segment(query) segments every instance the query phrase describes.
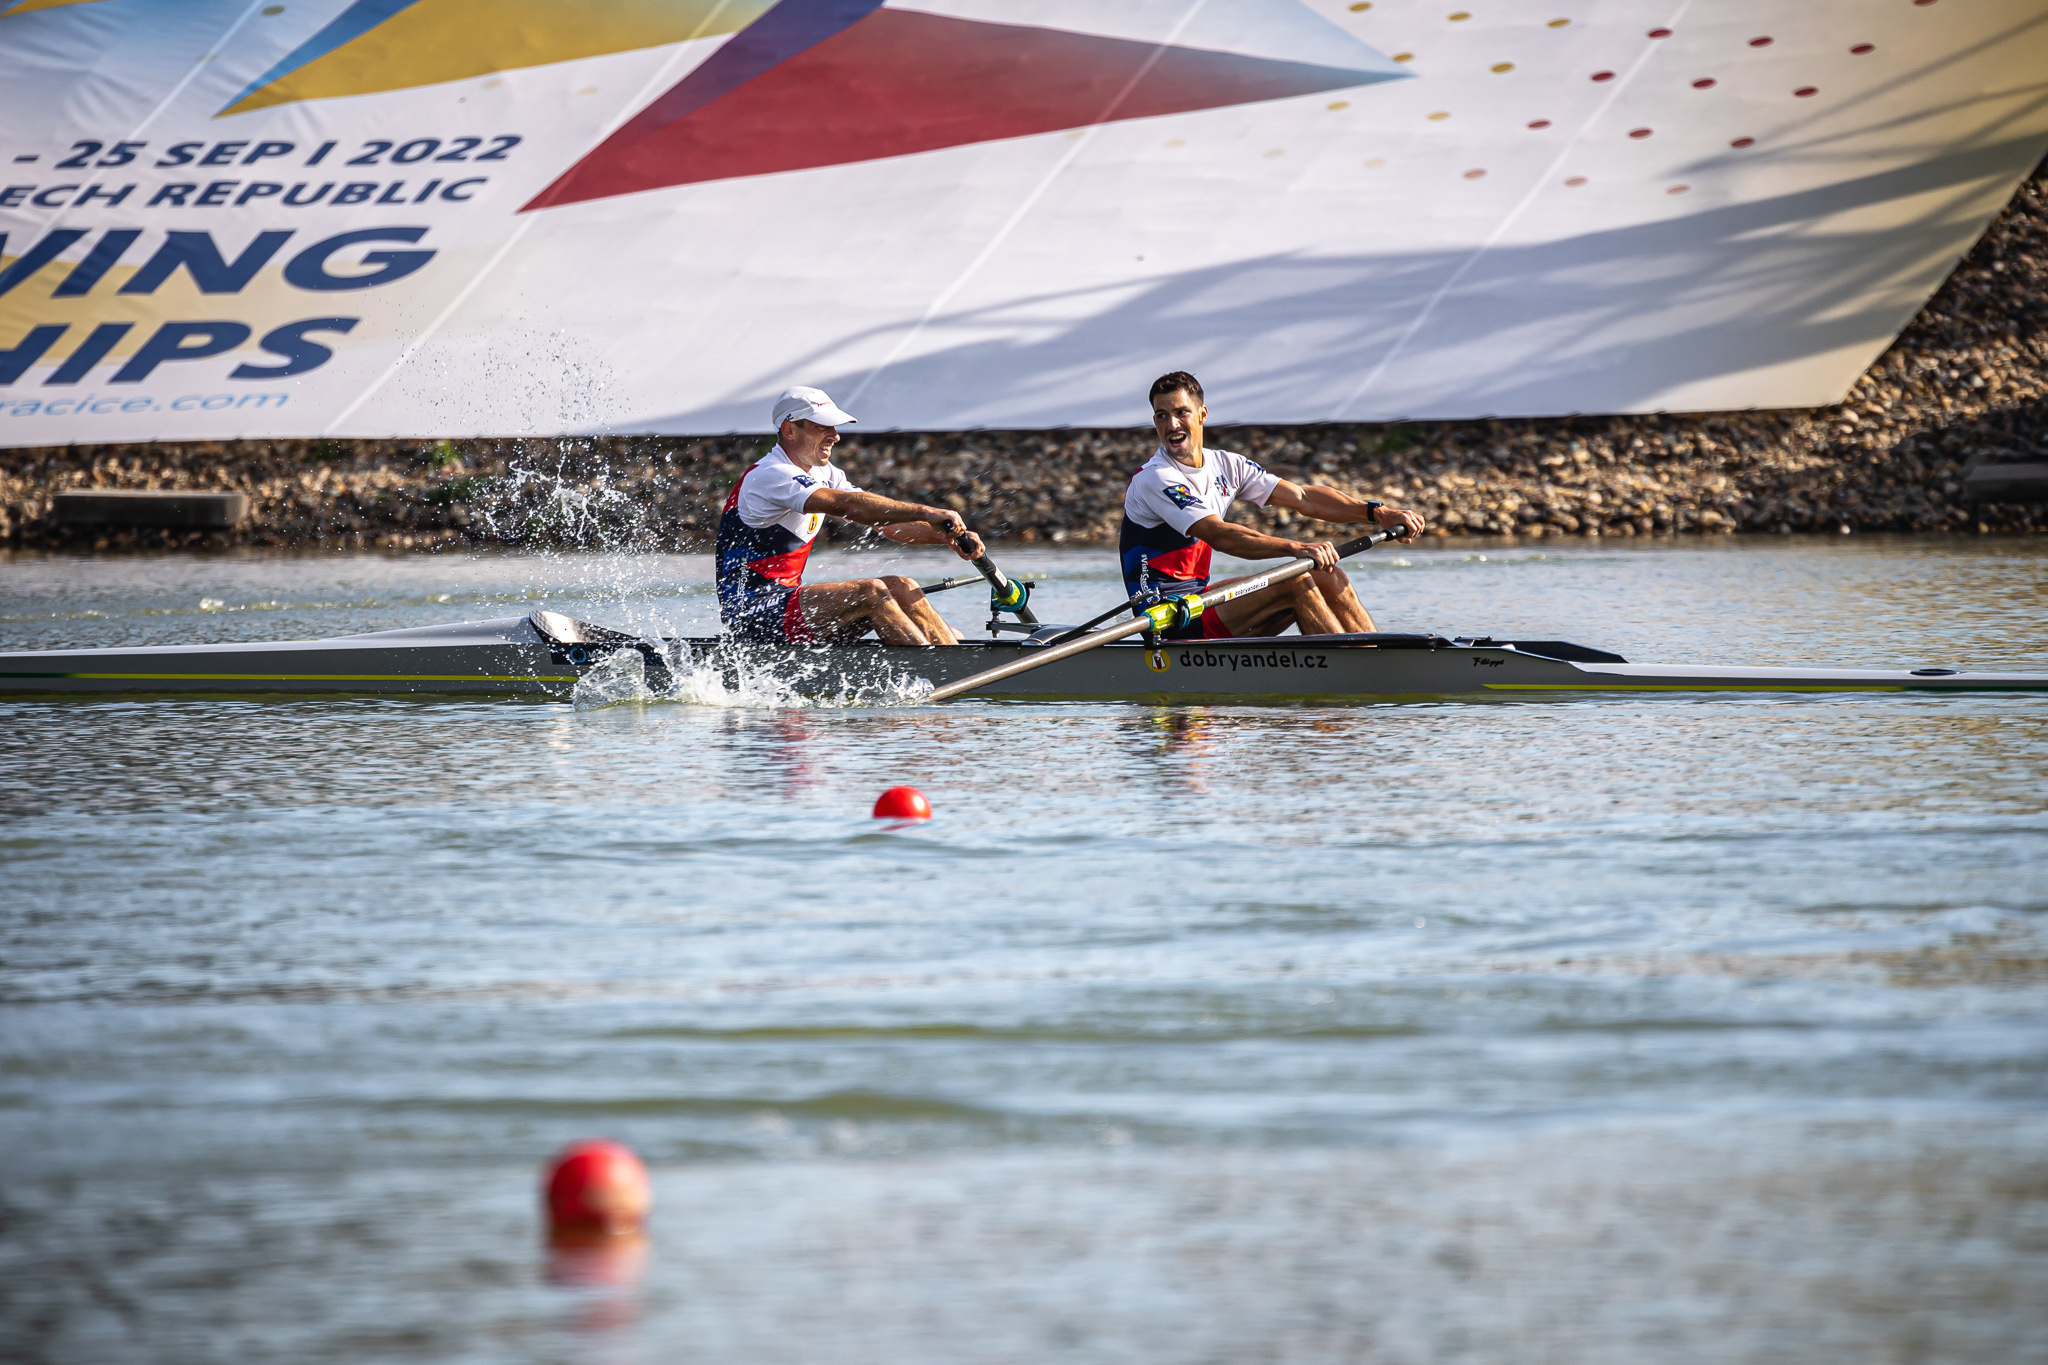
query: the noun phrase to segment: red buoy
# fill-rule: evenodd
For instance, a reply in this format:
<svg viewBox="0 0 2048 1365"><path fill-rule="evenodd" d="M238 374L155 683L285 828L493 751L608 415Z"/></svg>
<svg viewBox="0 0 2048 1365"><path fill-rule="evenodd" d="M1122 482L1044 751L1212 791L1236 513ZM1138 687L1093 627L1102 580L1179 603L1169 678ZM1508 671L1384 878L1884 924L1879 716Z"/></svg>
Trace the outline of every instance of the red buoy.
<svg viewBox="0 0 2048 1365"><path fill-rule="evenodd" d="M922 792L910 786L895 786L883 792L876 802L872 813L875 818L890 819L927 820L933 817L932 807Z"/></svg>
<svg viewBox="0 0 2048 1365"><path fill-rule="evenodd" d="M606 1139L575 1143L558 1155L549 1170L544 1194L551 1222L556 1230L586 1230L614 1234L637 1230L651 1208L652 1192L647 1172L638 1157L624 1145Z"/></svg>

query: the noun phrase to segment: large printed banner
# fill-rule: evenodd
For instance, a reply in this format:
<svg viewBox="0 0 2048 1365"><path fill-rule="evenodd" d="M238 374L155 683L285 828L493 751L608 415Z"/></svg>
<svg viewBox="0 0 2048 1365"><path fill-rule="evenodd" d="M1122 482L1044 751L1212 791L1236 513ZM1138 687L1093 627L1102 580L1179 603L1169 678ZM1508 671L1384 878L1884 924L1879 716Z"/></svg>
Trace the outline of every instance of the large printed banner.
<svg viewBox="0 0 2048 1365"><path fill-rule="evenodd" d="M0 445L271 436L429 436L765 430L772 396L793 382L822 385L872 429L1142 423L1147 382L1167 368L1200 373L1217 420L1291 422L1807 405L1834 401L1916 311L2048 147L2048 8L2033 0L477 0L0 0Z"/></svg>

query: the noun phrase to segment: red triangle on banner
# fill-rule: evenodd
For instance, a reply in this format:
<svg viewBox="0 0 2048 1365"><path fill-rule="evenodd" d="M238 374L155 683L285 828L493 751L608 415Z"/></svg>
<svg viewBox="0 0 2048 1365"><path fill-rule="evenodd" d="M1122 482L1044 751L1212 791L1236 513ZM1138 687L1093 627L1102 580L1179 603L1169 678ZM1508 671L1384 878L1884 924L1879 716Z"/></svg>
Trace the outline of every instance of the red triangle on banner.
<svg viewBox="0 0 2048 1365"><path fill-rule="evenodd" d="M1298 96L1391 79L1382 73L1282 61L1036 27L966 20L914 11L880 9L724 95L669 122L648 118L662 101L622 127L524 207L534 209L673 186L864 161L1097 124Z"/></svg>

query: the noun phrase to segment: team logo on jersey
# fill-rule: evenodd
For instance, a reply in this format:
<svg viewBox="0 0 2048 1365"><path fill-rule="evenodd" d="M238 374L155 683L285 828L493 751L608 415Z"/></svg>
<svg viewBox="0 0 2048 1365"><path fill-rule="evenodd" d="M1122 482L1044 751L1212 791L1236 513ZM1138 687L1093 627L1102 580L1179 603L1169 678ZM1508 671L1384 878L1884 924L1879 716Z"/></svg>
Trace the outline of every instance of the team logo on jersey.
<svg viewBox="0 0 2048 1365"><path fill-rule="evenodd" d="M1184 510L1192 510L1200 505L1200 499L1192 490L1183 485L1169 485L1164 486L1163 491L1166 497L1178 507Z"/></svg>

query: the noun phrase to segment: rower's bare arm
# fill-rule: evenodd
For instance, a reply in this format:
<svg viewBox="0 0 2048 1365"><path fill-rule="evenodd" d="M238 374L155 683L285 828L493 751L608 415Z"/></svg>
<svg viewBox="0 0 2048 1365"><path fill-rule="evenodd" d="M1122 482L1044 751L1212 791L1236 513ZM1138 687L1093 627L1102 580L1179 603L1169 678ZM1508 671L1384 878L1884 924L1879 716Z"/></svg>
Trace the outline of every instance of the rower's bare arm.
<svg viewBox="0 0 2048 1365"><path fill-rule="evenodd" d="M1307 543L1263 534L1226 521L1212 513L1189 526L1188 534L1209 544L1213 549L1238 558L1254 560L1281 558L1313 559L1319 568L1332 569L1338 562L1334 547L1328 542Z"/></svg>
<svg viewBox="0 0 2048 1365"><path fill-rule="evenodd" d="M978 536L969 530L957 537L949 536L946 531L928 523L902 523L877 528L881 535L898 543L916 545L950 544L962 558L971 560L985 553L985 547Z"/></svg>
<svg viewBox="0 0 2048 1365"><path fill-rule="evenodd" d="M1286 508L1320 520L1343 523L1372 521L1384 528L1400 531L1404 539L1419 533L1425 525L1420 514L1383 505L1376 507L1368 500L1359 498L1332 487L1317 485L1303 486L1281 479L1269 496L1268 505Z"/></svg>
<svg viewBox="0 0 2048 1365"><path fill-rule="evenodd" d="M952 544L963 559L971 559L984 552L978 537L969 532L958 513L946 509L905 502L862 491L821 488L808 495L803 508L808 513L820 513L879 529L887 538L908 544Z"/></svg>
<svg viewBox="0 0 2048 1365"><path fill-rule="evenodd" d="M895 500L864 491L820 488L809 495L804 504L806 513L819 513L877 528L910 523L922 523L947 530L955 537L965 531L964 523L957 513L950 510Z"/></svg>

